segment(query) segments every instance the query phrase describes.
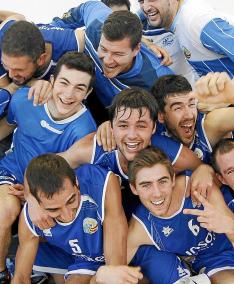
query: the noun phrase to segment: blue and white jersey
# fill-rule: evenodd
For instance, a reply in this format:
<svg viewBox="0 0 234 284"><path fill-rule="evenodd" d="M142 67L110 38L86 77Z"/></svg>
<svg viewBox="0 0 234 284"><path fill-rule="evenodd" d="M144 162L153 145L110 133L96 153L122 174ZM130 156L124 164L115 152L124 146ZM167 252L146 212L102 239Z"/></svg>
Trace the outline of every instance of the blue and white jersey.
<svg viewBox="0 0 234 284"><path fill-rule="evenodd" d="M128 177L121 168L119 154L118 155L118 150L114 150L110 152L104 152L103 147L98 145L96 141L96 137L94 137L94 142L92 158L91 163L100 165L108 169L116 174L120 176L123 181L125 180L128 181ZM167 137L165 137L156 134L152 137L151 141L151 145L157 147L165 153L173 164L175 164L179 156L183 146L182 144L175 141Z"/></svg>
<svg viewBox="0 0 234 284"><path fill-rule="evenodd" d="M212 8L202 0L185 0L178 12L171 27L171 31L174 33L178 40L180 47L183 51L185 56L189 62L197 72L199 76L205 75L209 72L227 72L232 77L234 77L234 47L233 43L234 37L234 17L225 16Z"/></svg>
<svg viewBox="0 0 234 284"><path fill-rule="evenodd" d="M37 26L41 32L46 43L51 44L52 48L52 52L50 61L46 69L43 73L39 73L34 75L37 79L44 79L49 80L50 76L53 72L55 66L56 66L57 62L62 55L69 51L79 51L79 42L77 38L73 29L66 29L48 24L37 24ZM0 31L0 42L3 35L6 30L16 21L10 20L4 25ZM0 79L6 72L2 66L0 69Z"/></svg>
<svg viewBox="0 0 234 284"><path fill-rule="evenodd" d="M51 117L47 104L40 106L34 107L32 100L27 99L29 88L20 88L13 96L10 103L7 116L7 122L12 125L16 125L17 127L13 137L13 149L9 154L0 161L0 165L9 170L12 174L16 176L17 180L21 183L23 182L23 174L29 162L32 158L44 153L52 152L53 153L61 152L66 150L75 142L90 133L96 130L96 124L92 116L85 106L77 113L66 119L62 120L56 121Z"/></svg>
<svg viewBox="0 0 234 284"><path fill-rule="evenodd" d="M178 41L176 37L173 33L162 28L155 28L149 25L148 20L144 17L139 17L142 21L143 27L143 34L145 38L146 38L156 45L162 48L163 48L168 52L172 59L173 63L169 66L172 71L176 74L184 76L189 82L193 87L195 83L195 82L198 78L198 76L193 68L188 63L181 49L180 48Z"/></svg>
<svg viewBox="0 0 234 284"><path fill-rule="evenodd" d="M193 141L189 147L198 157L200 159L205 163L210 163L210 156L212 151L212 147L207 137L204 127L204 122L206 115L198 112L198 114L195 129L195 133ZM170 137L173 139L170 134L166 128L165 124L164 124L157 122L157 126L156 133L159 135Z"/></svg>
<svg viewBox="0 0 234 284"><path fill-rule="evenodd" d="M105 264L105 261L103 249L103 223L105 216L105 197L108 180L111 172L97 166L86 164L75 171L78 179L81 196L79 207L74 220L68 223L62 223L55 219L55 226L51 228L43 230L40 229L33 224L28 213L28 204L26 203L24 207L24 217L30 231L36 236L42 237L51 245L65 251L74 261L73 272L68 268L69 272L73 274L94 274L99 266Z"/></svg>
<svg viewBox="0 0 234 284"><path fill-rule="evenodd" d="M100 1L88 1L88 2L81 4L77 7L71 9L64 15L63 19L55 18L53 24L68 28L75 28L84 26L86 27L85 36L85 52L89 54L94 61L96 66L96 79L95 88L98 97L104 106L110 105L114 96L124 89L134 86L141 87L145 89L150 90L153 84L158 77L172 73L169 68L160 65L161 60L156 57L145 45L142 45L140 52L137 55L134 61L132 68L126 72L120 74L114 78L110 79L104 76L102 68L102 64L98 56L97 50L100 42L102 25L106 19L113 11Z"/></svg>
<svg viewBox="0 0 234 284"><path fill-rule="evenodd" d="M184 190L184 196L179 210L169 217L159 217L152 214L147 208L142 205L139 206L133 216L143 227L147 233L153 244L158 250L170 252L180 256L194 256L195 258L200 258L208 256L211 261L213 256L218 255L224 251L229 251L234 252L232 243L228 239L225 234L217 234L204 228L202 228L197 220L197 216L183 214L183 209L192 209L197 208L192 201L191 197L186 197L186 187ZM203 209L203 207L199 207L199 209ZM228 198L231 198L230 194Z"/></svg>

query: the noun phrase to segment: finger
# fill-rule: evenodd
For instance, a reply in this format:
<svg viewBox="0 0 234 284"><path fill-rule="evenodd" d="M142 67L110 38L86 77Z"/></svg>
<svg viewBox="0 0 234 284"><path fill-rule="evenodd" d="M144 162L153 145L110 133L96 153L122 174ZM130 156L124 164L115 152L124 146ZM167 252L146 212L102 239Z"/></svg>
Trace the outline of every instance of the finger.
<svg viewBox="0 0 234 284"><path fill-rule="evenodd" d="M209 93L209 83L211 76L211 75L209 72L206 76L202 76L200 79L199 78L195 84L195 92L199 94L200 96L203 95L201 96L208 95Z"/></svg>
<svg viewBox="0 0 234 284"><path fill-rule="evenodd" d="M32 93L33 105L36 106L39 104L39 94L40 92L38 87L36 88L32 87L31 86L31 90L33 88Z"/></svg>
<svg viewBox="0 0 234 284"><path fill-rule="evenodd" d="M107 148L108 150L106 151L110 152L112 149L112 141L113 139L112 135L112 131L109 129L108 128L106 132L107 138Z"/></svg>
<svg viewBox="0 0 234 284"><path fill-rule="evenodd" d="M223 91L225 87L225 84L231 80L229 76L226 72L221 72L220 75L217 80L217 88L219 92Z"/></svg>
<svg viewBox="0 0 234 284"><path fill-rule="evenodd" d="M199 216L203 216L204 212L203 214L203 210L195 209L183 209L183 214L190 215Z"/></svg>
<svg viewBox="0 0 234 284"><path fill-rule="evenodd" d="M201 223L207 223L207 218L203 216L199 216L197 219L198 222Z"/></svg>
<svg viewBox="0 0 234 284"><path fill-rule="evenodd" d="M101 135L102 146L104 150L104 151L108 151L108 149L107 136L106 130L105 126L102 130Z"/></svg>
<svg viewBox="0 0 234 284"><path fill-rule="evenodd" d="M203 205L204 208L210 206L210 204L207 199L203 198L205 197L203 196L197 192L194 192L194 194L199 202Z"/></svg>
<svg viewBox="0 0 234 284"><path fill-rule="evenodd" d="M47 83L42 84L42 86L41 90L39 94L39 104L41 105L47 102L51 96L52 94L52 86L50 82L45 82Z"/></svg>
<svg viewBox="0 0 234 284"><path fill-rule="evenodd" d="M112 150L116 149L117 145L116 146L116 141L115 141L113 133L112 134Z"/></svg>
<svg viewBox="0 0 234 284"><path fill-rule="evenodd" d="M31 100L33 96L33 92L34 90L32 86L29 90L28 95L28 100Z"/></svg>
<svg viewBox="0 0 234 284"><path fill-rule="evenodd" d="M214 96L216 96L220 93L219 92L217 84L217 81L220 75L220 73L216 72L212 74L214 75L212 76L211 76L210 80L208 86L209 84L209 89L210 93Z"/></svg>

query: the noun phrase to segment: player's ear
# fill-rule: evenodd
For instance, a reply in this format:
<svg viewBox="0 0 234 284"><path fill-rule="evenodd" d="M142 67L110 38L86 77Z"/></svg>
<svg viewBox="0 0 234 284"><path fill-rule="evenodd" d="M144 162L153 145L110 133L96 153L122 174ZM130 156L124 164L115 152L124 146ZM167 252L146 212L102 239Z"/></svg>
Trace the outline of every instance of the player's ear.
<svg viewBox="0 0 234 284"><path fill-rule="evenodd" d="M224 177L220 174L218 173L216 173L216 176L221 183L227 185L228 185L225 179L226 178L222 178Z"/></svg>
<svg viewBox="0 0 234 284"><path fill-rule="evenodd" d="M87 95L83 98L86 99L87 99L88 95L94 90L92 89L94 88L90 87L86 94Z"/></svg>
<svg viewBox="0 0 234 284"><path fill-rule="evenodd" d="M45 64L46 60L46 53L42 53L37 60L37 61L38 66L41 66Z"/></svg>
<svg viewBox="0 0 234 284"><path fill-rule="evenodd" d="M160 123L164 123L165 119L164 121L164 116L162 112L158 112L158 120Z"/></svg>
<svg viewBox="0 0 234 284"><path fill-rule="evenodd" d="M132 184L130 184L130 186L131 190L134 195L139 195L134 185Z"/></svg>

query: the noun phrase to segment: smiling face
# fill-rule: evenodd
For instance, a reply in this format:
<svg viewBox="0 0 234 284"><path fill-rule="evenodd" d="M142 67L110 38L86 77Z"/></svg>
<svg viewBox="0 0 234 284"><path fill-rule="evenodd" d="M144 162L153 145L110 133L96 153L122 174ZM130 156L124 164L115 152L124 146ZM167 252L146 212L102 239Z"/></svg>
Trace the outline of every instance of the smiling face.
<svg viewBox="0 0 234 284"><path fill-rule="evenodd" d="M155 131L155 124L152 120L150 116L149 110L145 108L142 109L142 115L140 116L140 109L120 108L119 112L115 115L113 122L113 133L117 146L120 156L122 160L129 161L133 160L136 154L142 149L146 148L150 143L151 137Z"/></svg>
<svg viewBox="0 0 234 284"><path fill-rule="evenodd" d="M220 172L221 175L218 175L219 178L222 183L226 184L232 188L234 191L234 150L233 148L230 152L221 154L219 152L216 157L216 162L219 168Z"/></svg>
<svg viewBox="0 0 234 284"><path fill-rule="evenodd" d="M151 26L156 27L169 28L171 25L176 14L176 12L178 8L178 1L176 0L139 0L140 7L146 16Z"/></svg>
<svg viewBox="0 0 234 284"><path fill-rule="evenodd" d="M89 90L91 77L88 73L73 69L69 69L64 65L63 65L53 84L52 97L48 103L48 107L50 112L53 117L58 120L65 119L71 116L79 111L82 107L81 103L88 95L92 89Z"/></svg>
<svg viewBox="0 0 234 284"><path fill-rule="evenodd" d="M163 217L167 215L171 203L172 197L172 191L175 184L175 178L170 176L169 172L165 165L158 163L151 167L146 167L142 168L137 172L135 182L135 186L131 185L131 188L134 194L139 196L141 202L150 212L156 216L160 216Z"/></svg>
<svg viewBox="0 0 234 284"><path fill-rule="evenodd" d="M121 73L127 72L132 66L134 61L135 56L136 56L140 49L140 43L133 49L131 47L130 39L127 37L121 40L111 41L107 40L103 34L102 34L99 45L98 50L98 55L101 62L104 74L108 78L113 78L117 76Z"/></svg>
<svg viewBox="0 0 234 284"><path fill-rule="evenodd" d="M173 136L184 144L184 145L189 146L193 140L195 132L196 121L197 119L197 114L196 99L191 97L188 93L183 94L177 94L170 96L165 99L166 104L164 108L164 113L159 113L159 121L165 123L168 130Z"/></svg>
<svg viewBox="0 0 234 284"><path fill-rule="evenodd" d="M80 193L78 188L77 185L73 185L69 179L65 178L64 180L62 189L56 193L50 198L48 198L41 192L37 193L40 201L40 206L46 211L49 216L59 221L64 223L68 223L74 220L77 211L80 203Z"/></svg>
<svg viewBox="0 0 234 284"><path fill-rule="evenodd" d="M41 63L40 59L35 62L28 56L10 56L3 53L2 54L2 58L1 58L4 69L7 71L10 78L16 85L23 85L27 83L34 75L40 66L40 62Z"/></svg>

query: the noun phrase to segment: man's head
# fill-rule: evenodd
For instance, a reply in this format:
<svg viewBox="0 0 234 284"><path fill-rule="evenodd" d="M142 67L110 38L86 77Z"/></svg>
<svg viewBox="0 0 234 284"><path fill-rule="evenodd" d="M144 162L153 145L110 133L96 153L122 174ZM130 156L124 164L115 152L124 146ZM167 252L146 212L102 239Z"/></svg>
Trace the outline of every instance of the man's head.
<svg viewBox="0 0 234 284"><path fill-rule="evenodd" d="M182 142L184 145L189 146L193 140L195 131L195 127L197 118L197 112L196 99L192 97L190 93L192 90L191 86L187 80L187 79L179 75L167 75L159 78L154 85L152 89L152 93L157 101L159 114L158 117L159 122L164 123L171 134L175 138Z"/></svg>
<svg viewBox="0 0 234 284"><path fill-rule="evenodd" d="M79 110L81 102L86 99L89 94L92 90L92 86L95 78L95 67L93 62L91 58L83 53L73 52L68 52L59 59L54 71L54 75L50 78L53 85L52 95L52 99L54 108L53 116L58 119L64 119L74 114Z"/></svg>
<svg viewBox="0 0 234 284"><path fill-rule="evenodd" d="M112 9L113 12L118 11L126 10L130 11L130 1L128 0L102 0L103 3Z"/></svg>
<svg viewBox="0 0 234 284"><path fill-rule="evenodd" d="M129 11L116 11L109 15L109 16L104 23L102 30L102 33L98 49L98 55L102 63L103 71L106 77L111 78L115 77L121 73L127 72L132 66L135 58L140 49L140 46L142 34L142 25L140 19L135 15Z"/></svg>
<svg viewBox="0 0 234 284"><path fill-rule="evenodd" d="M141 9L147 17L148 21L150 25L156 28L164 28L168 29L171 25L177 12L179 4L179 0L138 0Z"/></svg>
<svg viewBox="0 0 234 284"><path fill-rule="evenodd" d="M80 194L76 177L74 172L63 158L54 154L44 154L31 160L26 170L25 177L25 186L29 188L30 193L36 198L42 208L53 218L65 223L72 221L75 217L80 201Z"/></svg>
<svg viewBox="0 0 234 284"><path fill-rule="evenodd" d="M151 94L144 90L136 87L131 87L133 88L123 90L119 94L114 97L112 104L109 108L109 113L112 126L113 130L113 133L118 149L122 155L127 161L131 161L140 150L146 147L150 144L151 136L155 131L157 114L156 107L156 102L154 98Z"/></svg>
<svg viewBox="0 0 234 284"><path fill-rule="evenodd" d="M212 152L211 159L212 165L216 172L219 179L223 184L227 184L228 185L234 190L234 143L233 139L227 138L219 141L214 147Z"/></svg>
<svg viewBox="0 0 234 284"><path fill-rule="evenodd" d="M6 31L2 39L1 47L2 51L2 56L1 60L4 67L8 72L10 77L14 83L18 85L22 85L28 82L34 75L45 63L46 56L45 51L45 42L41 33L37 26L32 23L25 21L17 21Z"/></svg>
<svg viewBox="0 0 234 284"><path fill-rule="evenodd" d="M129 163L128 173L130 185L133 193L136 195L138 195L143 205L156 216L165 216L168 212L171 203L172 195L172 191L175 184L175 177L173 168L171 163L166 155L160 150L154 147L148 147L137 154L132 162Z"/></svg>

